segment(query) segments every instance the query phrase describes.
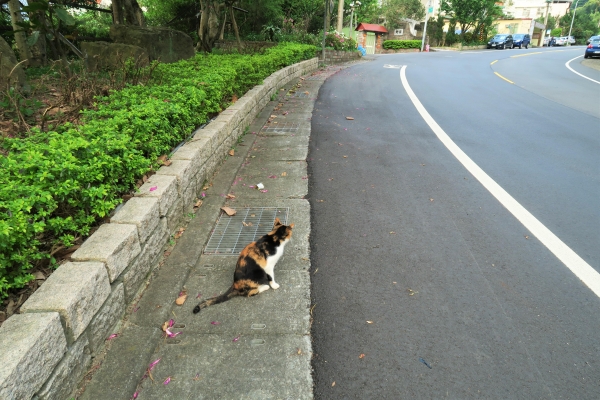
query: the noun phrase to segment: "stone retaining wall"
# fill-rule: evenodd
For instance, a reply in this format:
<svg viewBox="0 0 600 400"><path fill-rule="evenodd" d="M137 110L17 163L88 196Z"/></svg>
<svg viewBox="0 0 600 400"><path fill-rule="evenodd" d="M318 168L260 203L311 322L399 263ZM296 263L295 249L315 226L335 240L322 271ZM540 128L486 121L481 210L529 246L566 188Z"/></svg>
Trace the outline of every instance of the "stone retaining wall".
<svg viewBox="0 0 600 400"><path fill-rule="evenodd" d="M72 261L60 266L21 307L21 313L10 317L0 328L0 400L52 399L69 399L85 372L93 356L103 349L105 341L121 318L127 306L136 295L149 274L156 266L171 234L177 229L185 214L191 210L205 180L212 175L231 147L278 90L290 81L318 68L318 59L314 58L283 69L266 78L263 84L253 88L203 129L198 129L191 140L174 152L171 166L164 166L141 187L135 197L126 202L111 219L110 223L102 225L72 256Z"/></svg>
<svg viewBox="0 0 600 400"><path fill-rule="evenodd" d="M325 54L324 61L323 60L323 56L321 53L319 57L320 61L326 64L338 64L351 61L357 60L363 57L359 51L344 51L328 49L324 49Z"/></svg>

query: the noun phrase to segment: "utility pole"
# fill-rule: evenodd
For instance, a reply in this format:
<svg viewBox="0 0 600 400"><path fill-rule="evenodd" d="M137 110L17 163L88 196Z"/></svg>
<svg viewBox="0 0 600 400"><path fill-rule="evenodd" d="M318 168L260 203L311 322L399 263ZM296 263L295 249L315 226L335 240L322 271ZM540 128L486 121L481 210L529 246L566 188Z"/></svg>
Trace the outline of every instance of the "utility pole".
<svg viewBox="0 0 600 400"><path fill-rule="evenodd" d="M542 31L541 38L541 47L543 47L543 45L546 29L547 31L547 24L549 11L549 7L552 2L552 0L546 0L547 7L544 22L544 30Z"/></svg>
<svg viewBox="0 0 600 400"><path fill-rule="evenodd" d="M354 34L353 25L353 21L354 9L355 7L359 7L361 4L361 2L359 1L354 1L350 3L351 11L350 25L349 32L349 37L353 39Z"/></svg>
<svg viewBox="0 0 600 400"><path fill-rule="evenodd" d="M571 46L569 41L571 34L572 29L574 21L574 19L578 3L578 0L577 0L575 4L575 6L573 10L573 14L572 21L570 27L568 36L567 45Z"/></svg>
<svg viewBox="0 0 600 400"><path fill-rule="evenodd" d="M429 14L433 12L433 8L432 5L431 0L430 0L428 4L428 8L426 11L425 22L424 26L423 33L421 48L421 51L422 53L424 48L426 35L427 23L429 18Z"/></svg>
<svg viewBox="0 0 600 400"><path fill-rule="evenodd" d="M322 55L323 59L322 61L324 64L325 60L325 39L327 34L328 22L329 6L330 0L325 0L324 17L324 31L322 41Z"/></svg>
<svg viewBox="0 0 600 400"><path fill-rule="evenodd" d="M341 33L343 29L343 24L344 4L344 0L338 0L338 7L337 24L337 28L336 30Z"/></svg>

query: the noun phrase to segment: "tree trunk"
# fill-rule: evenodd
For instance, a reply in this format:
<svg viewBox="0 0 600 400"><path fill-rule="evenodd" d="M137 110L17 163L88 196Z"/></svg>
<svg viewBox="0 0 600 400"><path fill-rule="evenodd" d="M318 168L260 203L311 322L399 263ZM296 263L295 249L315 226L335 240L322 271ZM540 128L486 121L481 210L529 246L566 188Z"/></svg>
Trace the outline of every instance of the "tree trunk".
<svg viewBox="0 0 600 400"><path fill-rule="evenodd" d="M16 32L21 29L23 29L16 24L23 21L21 15L21 9L20 5L19 0L9 0L8 4L11 17L11 21L13 29L15 32L15 39L19 53L19 57L21 61L26 61L22 64L25 66L29 66L31 63L31 52L27 43L25 32Z"/></svg>
<svg viewBox="0 0 600 400"><path fill-rule="evenodd" d="M338 6L337 25L337 31L341 33L343 29L343 22L344 4L344 0L338 0Z"/></svg>
<svg viewBox="0 0 600 400"><path fill-rule="evenodd" d="M123 10L123 0L112 0L112 6L113 24L117 25L121 25L125 23L125 20Z"/></svg>
<svg viewBox="0 0 600 400"><path fill-rule="evenodd" d="M128 24L132 25L141 26L145 26L145 20L143 14L143 12L140 7L136 0L123 0L125 19Z"/></svg>
<svg viewBox="0 0 600 400"><path fill-rule="evenodd" d="M48 42L46 36L48 32L47 25L48 27L48 20L46 14L43 10L39 10L30 13L29 18L31 20L37 20L39 37L35 43L30 49L33 58L30 64L31 65L39 66L47 64L48 58L47 52L48 50ZM37 3L44 0L29 0L29 4ZM50 45L51 49L56 59L56 50Z"/></svg>
<svg viewBox="0 0 600 400"><path fill-rule="evenodd" d="M221 5L216 2L205 0L200 0L201 10L201 17L198 31L199 41L196 47L197 51L211 52L214 44L218 38L224 26L225 18L222 17L219 24L219 14L221 10Z"/></svg>
<svg viewBox="0 0 600 400"><path fill-rule="evenodd" d="M232 24L236 38L238 44L238 48L241 53L242 50L242 44L240 39L238 27L235 18L233 9L233 5L232 2L229 6L230 15L231 15Z"/></svg>

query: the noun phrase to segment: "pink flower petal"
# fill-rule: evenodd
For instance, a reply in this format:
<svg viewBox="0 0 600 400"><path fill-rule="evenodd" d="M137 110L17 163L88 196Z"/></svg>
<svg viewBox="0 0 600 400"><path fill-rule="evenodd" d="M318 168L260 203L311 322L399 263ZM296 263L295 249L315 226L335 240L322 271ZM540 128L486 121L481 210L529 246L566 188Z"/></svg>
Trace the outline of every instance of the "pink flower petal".
<svg viewBox="0 0 600 400"><path fill-rule="evenodd" d="M172 327L174 324L174 320L172 319L170 319L168 325L170 327Z"/></svg>
<svg viewBox="0 0 600 400"><path fill-rule="evenodd" d="M157 186L154 186L150 188L149 191L151 192L156 190L157 188Z"/></svg>
<svg viewBox="0 0 600 400"><path fill-rule="evenodd" d="M132 397L133 400L137 399L137 398L139 394L139 392L135 392Z"/></svg>
<svg viewBox="0 0 600 400"><path fill-rule="evenodd" d="M269 191L265 189L261 190L260 191L260 192L265 193L266 193Z"/></svg>
<svg viewBox="0 0 600 400"><path fill-rule="evenodd" d="M113 334L109 336L106 340L111 340L119 336L117 335L119 334Z"/></svg>
<svg viewBox="0 0 600 400"><path fill-rule="evenodd" d="M221 323L217 321L212 321L211 324L214 325L218 325Z"/></svg>
<svg viewBox="0 0 600 400"><path fill-rule="evenodd" d="M235 337L232 341L234 342L237 342L240 338L240 336Z"/></svg>
<svg viewBox="0 0 600 400"><path fill-rule="evenodd" d="M168 385L170 383L171 379L170 375L169 377L167 377L165 381L163 383L164 385Z"/></svg>
<svg viewBox="0 0 600 400"><path fill-rule="evenodd" d="M196 297L196 299L199 299L202 295L203 294L199 293L198 294Z"/></svg>
<svg viewBox="0 0 600 400"><path fill-rule="evenodd" d="M160 358L156 360L150 364L148 369L151 371L154 367L161 359Z"/></svg>

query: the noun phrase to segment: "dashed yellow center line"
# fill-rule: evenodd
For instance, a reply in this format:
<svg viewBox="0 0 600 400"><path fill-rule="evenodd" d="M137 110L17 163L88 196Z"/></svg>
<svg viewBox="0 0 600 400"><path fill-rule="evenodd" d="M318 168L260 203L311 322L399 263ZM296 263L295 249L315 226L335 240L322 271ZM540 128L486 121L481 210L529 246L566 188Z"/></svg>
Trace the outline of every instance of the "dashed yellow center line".
<svg viewBox="0 0 600 400"><path fill-rule="evenodd" d="M543 52L531 52L533 53L522 54L518 55L510 56L510 58L514 58L528 56L538 54L543 54Z"/></svg>
<svg viewBox="0 0 600 400"><path fill-rule="evenodd" d="M492 61L490 65L492 65L498 61L499 60L494 60L493 63Z"/></svg>
<svg viewBox="0 0 600 400"><path fill-rule="evenodd" d="M502 79L512 84L514 84L514 82L513 82L499 74L498 72L494 72L495 76L496 75Z"/></svg>

